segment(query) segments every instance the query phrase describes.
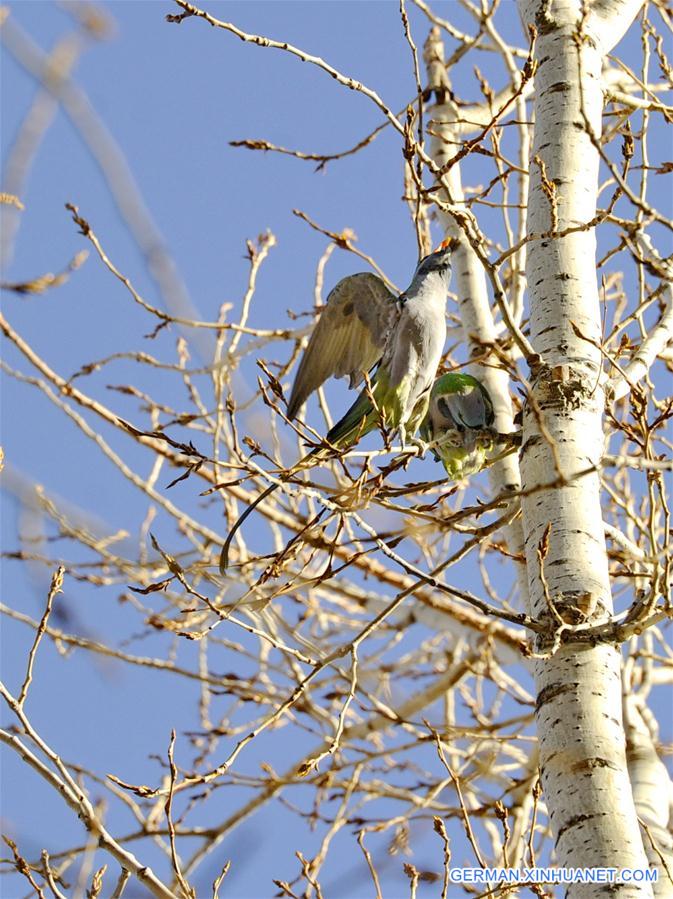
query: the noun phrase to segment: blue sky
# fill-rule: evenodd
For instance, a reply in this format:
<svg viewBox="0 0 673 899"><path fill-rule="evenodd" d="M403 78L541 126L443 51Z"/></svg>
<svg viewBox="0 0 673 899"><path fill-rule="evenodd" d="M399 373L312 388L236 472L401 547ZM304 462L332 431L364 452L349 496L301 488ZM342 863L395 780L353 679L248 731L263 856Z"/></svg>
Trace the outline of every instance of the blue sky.
<svg viewBox="0 0 673 899"><path fill-rule="evenodd" d="M320 71L278 52L260 50L194 19L170 26L163 17L178 10L167 2L115 2L105 7L115 24L113 37L85 49L73 75L126 159L147 208L201 318L212 320L225 300L238 306L246 284L245 240L271 228L279 241L261 270L250 322L261 327L285 326L287 308L299 312L312 308L314 269L327 241L292 214L296 207L329 229L353 228L361 248L375 257L395 284L405 287L416 262L416 242L409 215L402 201L400 138L387 129L363 152L316 171L313 163L230 147L228 141L254 137L310 152L333 152L349 148L382 121L367 98L345 90ZM109 770L132 782L154 781L158 770L147 754L164 748L178 708L193 705L194 689L181 679L118 666L76 651L65 661L50 642L42 645L27 711L64 758L82 760L103 776ZM21 229L3 281L23 281L61 268L86 245L63 205L74 203L99 236L108 255L151 304L163 303L136 242L131 238L102 172L64 110L58 110L22 191ZM243 28L297 44L377 90L396 111L415 96L411 60L395 2L283 2L211 3L209 9ZM109 532L124 528L136 538L146 503L37 390L6 377L2 386L3 444L14 476L42 484L47 492L85 510ZM9 320L59 373L68 377L88 362L124 349L174 357L176 332L164 332L151 342L142 337L154 326L93 254L65 285L35 297L2 296ZM198 884L208 884L225 858L234 858L227 896L271 896L270 876L288 879L295 871L294 848L315 852L316 838L297 818L274 806L263 820L251 820L216 852ZM60 800L9 756L3 766L2 824L31 858L45 845L66 845L82 840L82 829ZM138 618L131 608L116 601L119 589L95 592L68 581L55 625L112 642L126 638L135 653L162 655L167 641L155 634L137 643ZM35 94L35 81L3 49L1 153L5 159ZM73 28L71 17L55 3L10 3L10 18L45 51ZM34 617L41 615L50 573L39 566L2 562L3 600ZM82 387L135 422L138 402L106 388L135 376L123 361L83 380ZM3 671L13 686L24 665L33 633L22 625L3 621ZM359 898L354 842L342 834L341 864L324 879L327 895ZM262 737L242 763L251 770L271 753L279 769L295 754L288 729ZM16 535L39 527L8 490L2 497L2 546L16 547ZM104 436L140 470L148 471L148 456L119 432L106 427ZM364 265L349 254L337 250L329 264L325 287ZM499 23L504 36L523 44L515 3L503 0ZM479 100L479 87L468 63L457 68L455 86L464 100ZM474 22L454 1L432 7L460 27L474 31ZM436 838L430 833L414 861L419 868L437 866ZM479 66L496 88L502 83L502 68L486 53ZM425 18L413 7L408 12L419 48L428 32ZM481 157L473 155L464 166L464 181L479 184ZM163 373L145 371L145 390L169 389ZM197 647L182 644L180 662L196 667ZM252 359L238 384L243 394L257 375ZM4 346L6 362L27 371L17 352ZM265 419L251 417L250 432L264 434ZM202 511L211 527L222 526L212 507ZM225 799L233 808L241 789L228 788ZM175 535L157 520L156 534L169 540ZM204 355L204 344L191 344L192 362ZM331 395L346 402L346 386L336 384ZM467 587L476 583L473 570L459 574ZM483 213L486 229L497 220L496 211ZM112 826L131 828L128 819L112 817ZM283 360L286 347L279 346L274 361ZM193 724L177 715L178 728ZM124 720L123 732L110 726Z"/></svg>

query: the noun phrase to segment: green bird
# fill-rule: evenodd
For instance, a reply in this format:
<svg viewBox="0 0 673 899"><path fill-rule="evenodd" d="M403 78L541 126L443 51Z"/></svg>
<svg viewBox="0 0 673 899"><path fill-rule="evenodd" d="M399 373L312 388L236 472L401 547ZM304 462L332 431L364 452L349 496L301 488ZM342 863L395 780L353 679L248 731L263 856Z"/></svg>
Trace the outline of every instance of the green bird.
<svg viewBox="0 0 673 899"><path fill-rule="evenodd" d="M392 293L378 276L370 273L360 273L342 279L331 292L300 362L287 409L288 418L293 419L307 398L330 377L349 376L351 389L367 381L358 397L345 414L327 433L324 445L313 450L281 476L280 483L271 484L243 512L225 540L220 557L220 571L224 573L228 565L229 548L234 535L256 506L294 474L338 451L348 450L363 436L380 425L399 433L403 444L417 431L427 412L432 388L446 338L445 310L451 270L450 256L453 242L446 239L438 249L421 260L407 289L399 297Z"/></svg>
<svg viewBox="0 0 673 899"><path fill-rule="evenodd" d="M489 459L493 462L493 453L504 446L508 446L505 454L512 451L516 442L516 435L499 434L493 427L494 417L493 403L487 390L477 378L465 373L447 373L436 379L432 388L428 411L420 429L420 435L430 446L437 461L441 461L450 479L457 480L481 470Z"/></svg>

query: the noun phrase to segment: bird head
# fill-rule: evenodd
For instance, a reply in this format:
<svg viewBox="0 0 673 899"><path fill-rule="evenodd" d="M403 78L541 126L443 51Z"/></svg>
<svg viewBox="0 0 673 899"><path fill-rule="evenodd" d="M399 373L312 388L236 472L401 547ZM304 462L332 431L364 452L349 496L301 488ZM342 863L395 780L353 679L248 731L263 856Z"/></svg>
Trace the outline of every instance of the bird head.
<svg viewBox="0 0 673 899"><path fill-rule="evenodd" d="M451 238L447 238L440 244L438 248L421 260L417 269L417 275L425 275L432 272L436 272L442 275L450 275L451 265L451 254L457 243L455 239Z"/></svg>

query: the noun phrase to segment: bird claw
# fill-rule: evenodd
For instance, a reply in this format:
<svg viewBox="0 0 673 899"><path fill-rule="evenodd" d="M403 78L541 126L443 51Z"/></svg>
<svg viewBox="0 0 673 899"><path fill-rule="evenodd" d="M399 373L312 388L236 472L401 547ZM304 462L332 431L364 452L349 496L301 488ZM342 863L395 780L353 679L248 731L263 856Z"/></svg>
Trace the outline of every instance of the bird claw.
<svg viewBox="0 0 673 899"><path fill-rule="evenodd" d="M429 443L417 437L410 437L405 433L400 433L402 452L392 459L392 463L397 467L401 466L406 470L412 458L424 456L428 449L432 447L434 443Z"/></svg>
<svg viewBox="0 0 673 899"><path fill-rule="evenodd" d="M428 442L418 437L413 437L409 439L407 446L412 447L416 447L418 451L418 455L421 457L425 456L427 452L433 448L435 442L433 441Z"/></svg>

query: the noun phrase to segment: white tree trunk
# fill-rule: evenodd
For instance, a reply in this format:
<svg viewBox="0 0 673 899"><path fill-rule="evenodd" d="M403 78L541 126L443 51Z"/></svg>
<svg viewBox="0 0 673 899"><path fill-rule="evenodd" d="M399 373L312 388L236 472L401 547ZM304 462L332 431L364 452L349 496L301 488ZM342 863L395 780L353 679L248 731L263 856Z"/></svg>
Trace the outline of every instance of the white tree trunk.
<svg viewBox="0 0 673 899"><path fill-rule="evenodd" d="M600 463L603 449L602 415L605 395L599 383L601 356L598 349L578 335L573 325L587 338L602 341L593 228L563 237L531 242L527 259L531 339L539 358L531 360L531 398L525 413L521 465L524 490L558 481L560 473L567 483L534 493L522 501L531 613L549 621L551 630L559 614L566 620L603 620L613 611L597 473L580 474ZM535 664L541 775L560 866L646 868L648 863L641 838L627 769L621 701L620 653L615 646L581 647L566 644ZM633 2L582 3L578 0L519 0L524 21L537 27L535 94L535 133L531 164L528 233L560 230L591 221L596 211L599 156L591 137L600 135L602 111L601 68L603 57L623 34L641 4ZM567 895L587 897L615 891L614 885L571 885ZM619 896L652 896L650 885L620 885ZM541 573L539 551L549 526L549 544Z"/></svg>

